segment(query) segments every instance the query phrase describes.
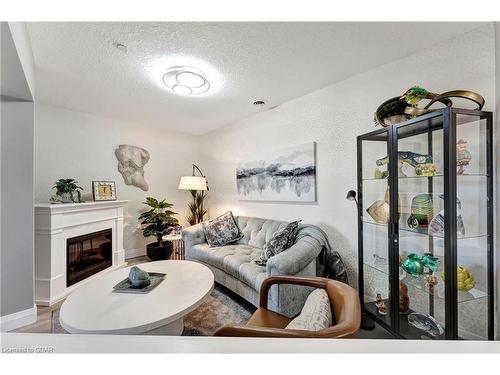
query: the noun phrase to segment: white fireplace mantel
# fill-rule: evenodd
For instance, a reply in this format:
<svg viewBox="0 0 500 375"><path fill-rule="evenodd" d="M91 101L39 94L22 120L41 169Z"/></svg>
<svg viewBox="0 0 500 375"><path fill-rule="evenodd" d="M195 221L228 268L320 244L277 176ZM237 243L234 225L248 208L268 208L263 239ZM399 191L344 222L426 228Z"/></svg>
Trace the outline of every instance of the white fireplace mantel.
<svg viewBox="0 0 500 375"><path fill-rule="evenodd" d="M123 210L128 201L124 200L63 204L35 204L35 304L45 306L51 305L64 298L73 290L89 280L119 267L124 264L123 233ZM70 238L107 229L112 228L112 266L69 287L66 284L66 240Z"/></svg>

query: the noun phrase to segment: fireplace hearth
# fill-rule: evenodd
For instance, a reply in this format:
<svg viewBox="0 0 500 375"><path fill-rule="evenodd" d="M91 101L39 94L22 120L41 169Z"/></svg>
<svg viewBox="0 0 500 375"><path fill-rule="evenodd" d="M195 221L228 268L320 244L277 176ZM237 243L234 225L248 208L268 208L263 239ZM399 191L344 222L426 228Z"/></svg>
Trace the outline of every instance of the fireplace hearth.
<svg viewBox="0 0 500 375"><path fill-rule="evenodd" d="M112 229L108 229L79 236L67 239L67 268L66 272L67 280L67 286L70 286L82 280L107 268L112 266L112 240L113 236Z"/></svg>

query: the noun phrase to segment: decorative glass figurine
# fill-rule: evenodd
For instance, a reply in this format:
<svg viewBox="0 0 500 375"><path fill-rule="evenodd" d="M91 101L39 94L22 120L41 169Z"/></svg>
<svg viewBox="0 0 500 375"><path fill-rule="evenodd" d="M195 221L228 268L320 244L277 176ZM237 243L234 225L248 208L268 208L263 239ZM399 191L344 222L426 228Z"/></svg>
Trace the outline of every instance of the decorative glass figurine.
<svg viewBox="0 0 500 375"><path fill-rule="evenodd" d="M441 210L431 221L429 225L429 235L434 236L438 236L444 234L444 210ZM461 236L465 236L465 229L461 213L461 202L457 197L457 233L461 235ZM444 199L444 195L438 196L442 199Z"/></svg>
<svg viewBox="0 0 500 375"><path fill-rule="evenodd" d="M422 255L416 253L412 253L407 256L407 258L402 262L401 266L406 272L412 275L417 275L430 274L436 271L439 265L439 258L435 257L431 253L426 253Z"/></svg>
<svg viewBox="0 0 500 375"><path fill-rule="evenodd" d="M411 325L429 335L433 337L441 336L444 332L444 330L440 324L431 316L427 314L415 313L411 313L408 317L408 321Z"/></svg>

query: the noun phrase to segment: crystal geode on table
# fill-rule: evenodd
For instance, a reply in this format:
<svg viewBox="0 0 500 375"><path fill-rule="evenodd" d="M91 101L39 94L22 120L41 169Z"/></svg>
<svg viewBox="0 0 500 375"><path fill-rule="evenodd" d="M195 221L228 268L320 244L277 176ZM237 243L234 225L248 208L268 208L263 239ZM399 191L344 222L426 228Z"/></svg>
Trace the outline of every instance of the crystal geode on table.
<svg viewBox="0 0 500 375"><path fill-rule="evenodd" d="M130 283L131 283L133 287L138 288L143 288L151 284L150 276L148 272L142 270L136 266L135 266L130 269L129 276Z"/></svg>

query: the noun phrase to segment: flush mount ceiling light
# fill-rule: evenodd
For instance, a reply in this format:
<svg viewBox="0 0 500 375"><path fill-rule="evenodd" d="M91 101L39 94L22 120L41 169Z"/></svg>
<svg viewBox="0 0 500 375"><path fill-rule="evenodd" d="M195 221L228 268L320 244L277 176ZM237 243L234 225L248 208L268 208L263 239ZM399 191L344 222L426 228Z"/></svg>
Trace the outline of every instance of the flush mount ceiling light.
<svg viewBox="0 0 500 375"><path fill-rule="evenodd" d="M168 70L163 77L163 81L167 87L177 94L182 95L199 95L209 91L210 85L208 81L200 70L192 67L175 67Z"/></svg>

